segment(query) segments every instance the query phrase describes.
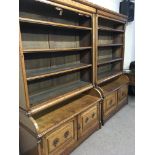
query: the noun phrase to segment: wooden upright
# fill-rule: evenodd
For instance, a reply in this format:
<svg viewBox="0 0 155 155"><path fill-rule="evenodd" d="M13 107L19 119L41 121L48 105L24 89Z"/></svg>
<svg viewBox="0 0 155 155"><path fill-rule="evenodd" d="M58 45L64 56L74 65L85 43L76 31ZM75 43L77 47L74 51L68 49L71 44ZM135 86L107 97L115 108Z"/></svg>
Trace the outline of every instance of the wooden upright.
<svg viewBox="0 0 155 155"><path fill-rule="evenodd" d="M20 0L20 15L19 19L20 25L20 49L19 56L20 62L19 66L20 86L20 137L20 150L22 155L53 155L68 154L90 135L101 127L101 125L125 104L127 103L128 83L128 78L123 74L124 48L124 39L126 16L124 16L83 0Z"/></svg>

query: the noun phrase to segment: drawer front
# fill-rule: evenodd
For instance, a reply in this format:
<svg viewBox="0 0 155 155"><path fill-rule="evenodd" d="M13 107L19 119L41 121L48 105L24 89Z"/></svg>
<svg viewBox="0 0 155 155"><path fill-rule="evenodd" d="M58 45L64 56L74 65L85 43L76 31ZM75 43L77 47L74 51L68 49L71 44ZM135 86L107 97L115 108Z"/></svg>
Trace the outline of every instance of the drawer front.
<svg viewBox="0 0 155 155"><path fill-rule="evenodd" d="M115 111L115 109L117 105L117 93L116 92L112 92L112 93L105 97L104 103L102 104L104 104L103 109L104 107L103 112L104 110L104 115L109 115L114 109Z"/></svg>
<svg viewBox="0 0 155 155"><path fill-rule="evenodd" d="M69 146L73 144L76 141L77 137L75 122L76 121L71 121L67 123L63 125L62 125L59 127L54 131L47 137L48 151L50 153L54 154L55 150L57 154L61 154L67 147L67 145ZM62 146L66 145L65 146L65 147ZM59 152L61 153L58 153Z"/></svg>
<svg viewBox="0 0 155 155"><path fill-rule="evenodd" d="M79 132L78 130L79 134L78 133L79 137L86 133L99 123L99 112L98 105L96 105L94 106L86 111L87 112L83 112L80 116L79 114L79 118L78 121L79 119L78 125L79 123L79 128L78 126Z"/></svg>
<svg viewBox="0 0 155 155"><path fill-rule="evenodd" d="M118 101L119 103L123 100L127 98L128 94L128 86L126 85L122 87L118 90Z"/></svg>

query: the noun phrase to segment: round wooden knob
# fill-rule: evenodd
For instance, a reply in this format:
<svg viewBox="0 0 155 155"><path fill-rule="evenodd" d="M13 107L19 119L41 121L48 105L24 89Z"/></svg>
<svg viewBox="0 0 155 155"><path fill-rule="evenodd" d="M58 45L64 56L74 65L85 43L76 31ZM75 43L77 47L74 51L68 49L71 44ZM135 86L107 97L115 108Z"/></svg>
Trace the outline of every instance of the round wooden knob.
<svg viewBox="0 0 155 155"><path fill-rule="evenodd" d="M93 119L95 117L95 113L93 113L92 116Z"/></svg>
<svg viewBox="0 0 155 155"><path fill-rule="evenodd" d="M69 131L66 131L64 134L64 138L67 138L69 135Z"/></svg>
<svg viewBox="0 0 155 155"><path fill-rule="evenodd" d="M59 138L57 138L53 141L53 145L56 146L59 142Z"/></svg>
<svg viewBox="0 0 155 155"><path fill-rule="evenodd" d="M86 124L89 120L88 116L85 120L85 122Z"/></svg>

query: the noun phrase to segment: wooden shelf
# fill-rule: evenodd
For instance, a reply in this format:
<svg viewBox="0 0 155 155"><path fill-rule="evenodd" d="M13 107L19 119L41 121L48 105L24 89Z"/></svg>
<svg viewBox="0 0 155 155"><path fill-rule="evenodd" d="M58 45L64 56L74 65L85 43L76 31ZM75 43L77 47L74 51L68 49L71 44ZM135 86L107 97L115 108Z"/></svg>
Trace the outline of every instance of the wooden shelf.
<svg viewBox="0 0 155 155"><path fill-rule="evenodd" d="M35 24L44 25L55 27L60 27L70 29L85 30L92 30L92 28L88 27L81 26L77 26L65 24L58 23L46 21L38 20L34 19L26 18L19 17L20 22L27 23Z"/></svg>
<svg viewBox="0 0 155 155"><path fill-rule="evenodd" d="M29 114L33 115L38 113L39 112L44 110L50 107L54 107L52 106L57 105L60 103L64 101L64 99L66 100L76 96L77 95L81 94L93 88L93 85L91 83L85 82L84 83L82 82L84 85L80 87L73 87L76 89L71 88L73 89L70 89L70 91L65 93L62 93L62 95L60 95L54 98L50 98L48 101L42 102L44 103L34 105L29 112ZM69 87L67 86L71 87L72 85L72 83L69 84L71 85L66 85L62 86L63 90L65 90L64 87ZM79 81L75 82L75 83L79 83L77 82Z"/></svg>
<svg viewBox="0 0 155 155"><path fill-rule="evenodd" d="M99 27L98 30L107 31L116 32L120 33L118 32L124 32L124 30L115 29L106 27Z"/></svg>
<svg viewBox="0 0 155 155"><path fill-rule="evenodd" d="M92 49L92 47L78 47L74 48L67 48L53 49L26 49L22 51L25 53L31 53L44 52L62 52L75 51L80 51L90 49Z"/></svg>
<svg viewBox="0 0 155 155"><path fill-rule="evenodd" d="M114 72L110 72L106 74L105 73L103 77L103 74L99 75L98 74L98 79L101 79L97 81L97 85L98 84L105 82L118 76L122 75L123 72L121 71L114 71L116 72L112 71Z"/></svg>
<svg viewBox="0 0 155 155"><path fill-rule="evenodd" d="M93 96L92 96L88 94L84 94L82 95L81 95L77 98L73 99L70 103L58 108L59 109L50 110L52 109L47 110L45 116L44 114L37 116L39 115L34 116L34 118L39 127L39 133L41 133L50 129L50 130L57 125L61 125L59 124L67 120L72 118L76 115L84 111L88 108L90 107L100 100L100 98Z"/></svg>
<svg viewBox="0 0 155 155"><path fill-rule="evenodd" d="M38 79L47 77L51 76L55 76L56 75L70 72L79 70L88 68L92 66L91 64L78 63L74 64L73 63L71 64L66 64L56 67L43 68L39 69L28 70L27 73L27 80L29 81Z"/></svg>
<svg viewBox="0 0 155 155"><path fill-rule="evenodd" d="M110 47L117 46L123 46L123 44L117 44L119 43L115 44L117 43L113 44L106 44L98 45L98 47L109 47L112 46Z"/></svg>
<svg viewBox="0 0 155 155"><path fill-rule="evenodd" d="M125 22L120 20L114 19L108 17L104 17L101 15L98 16L98 17L105 21L105 20L108 21L115 23L121 24L125 24Z"/></svg>
<svg viewBox="0 0 155 155"><path fill-rule="evenodd" d="M99 59L98 62L98 66L110 63L117 62L118 61L122 61L124 59L122 58L116 58L112 59Z"/></svg>
<svg viewBox="0 0 155 155"><path fill-rule="evenodd" d="M50 101L52 99L65 94L66 93L70 92L76 89L78 89L82 87L86 86L90 84L89 82L80 81L77 81L73 82L59 86L55 88L56 87L49 89L45 90L30 96L29 95L31 105L34 106L38 104Z"/></svg>

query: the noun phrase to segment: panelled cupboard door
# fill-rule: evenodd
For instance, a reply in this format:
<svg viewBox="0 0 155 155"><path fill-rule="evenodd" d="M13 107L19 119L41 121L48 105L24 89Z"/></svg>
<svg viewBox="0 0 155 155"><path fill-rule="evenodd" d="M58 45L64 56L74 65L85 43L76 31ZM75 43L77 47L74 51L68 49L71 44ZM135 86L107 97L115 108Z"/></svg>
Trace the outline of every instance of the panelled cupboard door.
<svg viewBox="0 0 155 155"><path fill-rule="evenodd" d="M77 121L75 118L65 123L58 127L54 130L52 131L46 136L44 146L45 150L45 154L48 155L60 155L64 154L65 151L74 145L77 140Z"/></svg>
<svg viewBox="0 0 155 155"><path fill-rule="evenodd" d="M89 134L90 131L91 133L91 130L94 130L92 129L99 125L99 104L97 104L95 105L79 115L78 118L78 138L80 138L84 136L85 135Z"/></svg>
<svg viewBox="0 0 155 155"><path fill-rule="evenodd" d="M122 105L122 103L126 98L127 100L128 92L128 85L125 85L121 87L118 91L118 107L121 103Z"/></svg>
<svg viewBox="0 0 155 155"><path fill-rule="evenodd" d="M103 101L104 106L103 107L104 117L107 117L116 109L117 105L117 92L116 91L109 94L110 95L105 96L104 103Z"/></svg>

